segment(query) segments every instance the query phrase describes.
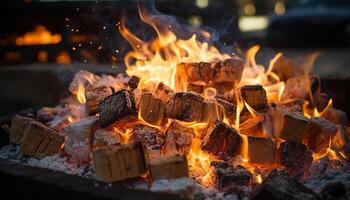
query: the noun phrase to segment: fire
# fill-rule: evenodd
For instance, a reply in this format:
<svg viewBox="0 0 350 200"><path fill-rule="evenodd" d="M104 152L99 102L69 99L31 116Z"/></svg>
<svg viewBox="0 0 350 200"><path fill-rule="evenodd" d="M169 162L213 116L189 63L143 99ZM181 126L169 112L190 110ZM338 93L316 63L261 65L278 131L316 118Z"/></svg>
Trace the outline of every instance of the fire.
<svg viewBox="0 0 350 200"><path fill-rule="evenodd" d="M308 107L310 103L307 101L304 102L303 106L304 116L305 116L309 118L314 117L321 117L325 114L328 109L332 108L333 104L333 100L331 98L328 102L327 106L321 111L317 111L319 110L315 107L316 108L310 108Z"/></svg>
<svg viewBox="0 0 350 200"><path fill-rule="evenodd" d="M15 44L21 46L34 45L41 45L56 44L60 42L62 38L60 34L53 34L43 26L41 25L37 25L34 30L26 33L22 36L17 37L15 41L17 43Z"/></svg>
<svg viewBox="0 0 350 200"><path fill-rule="evenodd" d="M262 183L262 178L260 174L258 174L255 178L257 183L260 184Z"/></svg>
<svg viewBox="0 0 350 200"><path fill-rule="evenodd" d="M79 102L79 103L84 104L86 103L85 93L85 89L84 85L79 83L78 86L77 95L76 93L77 99Z"/></svg>

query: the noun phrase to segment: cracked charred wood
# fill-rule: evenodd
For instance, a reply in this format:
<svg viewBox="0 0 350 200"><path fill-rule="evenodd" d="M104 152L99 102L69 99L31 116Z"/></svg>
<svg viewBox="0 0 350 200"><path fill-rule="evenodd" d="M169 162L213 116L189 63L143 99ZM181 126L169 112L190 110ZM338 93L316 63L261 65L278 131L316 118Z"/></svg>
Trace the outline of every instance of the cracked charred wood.
<svg viewBox="0 0 350 200"><path fill-rule="evenodd" d="M310 117L310 126L308 130L308 132L305 138L306 144L310 150L311 150L315 153L319 154L320 153L326 152L329 146L331 138L336 134L337 130L336 126L331 122L323 118L316 117L312 117L311 119Z"/></svg>
<svg viewBox="0 0 350 200"><path fill-rule="evenodd" d="M73 160L80 162L88 162L90 159L90 154L92 150L93 146L93 135L95 131L99 129L98 117L94 116L90 116L68 126L62 131L66 134L66 139L64 149L67 154L71 156Z"/></svg>
<svg viewBox="0 0 350 200"><path fill-rule="evenodd" d="M144 146L146 151L151 157L160 155L163 147L164 141L164 136L162 132L156 128L144 125L139 124L134 127L132 131L131 140L133 141L137 141L141 142Z"/></svg>
<svg viewBox="0 0 350 200"><path fill-rule="evenodd" d="M240 165L234 166L230 165L226 162L219 161L215 161L211 163L211 164L213 171L214 181L214 185L219 191L224 192L231 191L235 189L239 186L250 186L251 184L252 179L253 175L244 167Z"/></svg>
<svg viewBox="0 0 350 200"><path fill-rule="evenodd" d="M328 109L323 113L322 117L334 123L335 124L339 124L345 126L349 126L349 123L346 112L343 111L332 107Z"/></svg>
<svg viewBox="0 0 350 200"><path fill-rule="evenodd" d="M298 143L302 143L302 142L308 131L310 124L310 120L303 116L298 114L286 112L278 112L274 118L273 122L274 126L274 135L284 140L297 142Z"/></svg>
<svg viewBox="0 0 350 200"><path fill-rule="evenodd" d="M307 170L311 165L313 160L312 153L312 152L308 150L306 145L290 141L287 141L280 144L278 151L278 159L281 165L285 167L290 175L294 175L303 174L305 170Z"/></svg>
<svg viewBox="0 0 350 200"><path fill-rule="evenodd" d="M240 132L241 133L245 135L257 137L262 137L264 136L264 132L262 123L264 119L264 117L260 115L257 115L259 116L249 118L240 124L239 128Z"/></svg>
<svg viewBox="0 0 350 200"><path fill-rule="evenodd" d="M100 121L101 126L104 128L111 126L118 126L124 123L132 121L137 121L138 117L137 108L136 110L135 101L133 96L129 91L123 90L120 91L115 93L110 96L105 98L102 102L100 102L98 107L99 111Z"/></svg>
<svg viewBox="0 0 350 200"><path fill-rule="evenodd" d="M186 155L189 153L191 146L194 133L194 129L184 126L177 122L173 122L169 127L166 132L165 136L164 153L167 154L175 152L179 152Z"/></svg>
<svg viewBox="0 0 350 200"><path fill-rule="evenodd" d="M254 163L271 163L275 162L275 158L276 144L272 139L268 138L261 138L248 136L248 152L249 162Z"/></svg>
<svg viewBox="0 0 350 200"><path fill-rule="evenodd" d="M112 90L110 87L102 86L101 87L93 88L89 89L91 90L86 90L85 94L86 102L86 109L89 114L89 115L93 115L97 113L98 111L98 104L105 98L111 95L113 91Z"/></svg>
<svg viewBox="0 0 350 200"><path fill-rule="evenodd" d="M229 102L225 100L218 98L217 97L216 102L223 107L224 111L224 116L228 119L230 123L234 123L236 118L236 106Z"/></svg>
<svg viewBox="0 0 350 200"><path fill-rule="evenodd" d="M96 178L97 180L105 182L110 182L123 180L143 175L146 171L147 167L145 156L143 149L142 144L138 142L133 142L119 146L107 147L98 149L93 152L93 160Z"/></svg>
<svg viewBox="0 0 350 200"><path fill-rule="evenodd" d="M149 169L151 180L153 181L161 179L173 179L183 177L189 177L187 160L185 156L186 155L178 154L168 154L170 155L165 155L158 157L155 159L150 160L149 165Z"/></svg>
<svg viewBox="0 0 350 200"><path fill-rule="evenodd" d="M64 142L64 137L60 135L54 130L38 122L34 121L28 124L26 128L23 140L21 144L21 150L24 155L40 158L53 155L59 152Z"/></svg>
<svg viewBox="0 0 350 200"><path fill-rule="evenodd" d="M121 142L121 137L119 133L115 131L103 129L101 129L96 131L95 132L93 138L93 148L94 150L108 146L116 146L120 144Z"/></svg>
<svg viewBox="0 0 350 200"><path fill-rule="evenodd" d="M221 159L228 160L234 156L239 154L240 153L239 148L240 150L241 138L236 130L223 122L216 119L214 128L211 129L202 142L201 146L202 150L206 151L216 156Z"/></svg>
<svg viewBox="0 0 350 200"><path fill-rule="evenodd" d="M17 145L21 144L22 141L24 137L27 126L32 122L35 122L35 120L31 118L19 116L16 116L12 118L10 130L10 134L9 139L11 143Z"/></svg>
<svg viewBox="0 0 350 200"><path fill-rule="evenodd" d="M165 103L163 103L160 99L156 98L152 95L152 93L147 92L143 92L141 96L139 110L142 119L151 124L159 126L162 124L165 117Z"/></svg>
<svg viewBox="0 0 350 200"><path fill-rule="evenodd" d="M246 85L241 88L241 95L244 101L251 107L255 110L259 112L265 112L268 108L266 92L264 88L260 85Z"/></svg>
<svg viewBox="0 0 350 200"><path fill-rule="evenodd" d="M306 187L301 183L294 179L293 179L285 173L277 171L278 170L273 170L262 183L259 187L256 193L252 196L251 200L266 200L264 199L275 200L287 199L294 200L319 200L320 198L311 190Z"/></svg>

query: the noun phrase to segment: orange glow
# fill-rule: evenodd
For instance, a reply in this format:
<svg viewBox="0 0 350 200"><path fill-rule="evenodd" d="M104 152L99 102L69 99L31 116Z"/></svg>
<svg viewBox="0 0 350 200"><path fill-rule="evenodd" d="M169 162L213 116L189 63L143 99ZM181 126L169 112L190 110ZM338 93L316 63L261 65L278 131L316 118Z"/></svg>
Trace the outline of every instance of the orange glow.
<svg viewBox="0 0 350 200"><path fill-rule="evenodd" d="M312 108L314 109L308 108L309 102L307 101L304 102L303 106L304 116L305 116L309 118L314 117L321 117L325 114L327 110L333 107L333 101L331 98L328 102L327 106L320 112L317 108Z"/></svg>
<svg viewBox="0 0 350 200"><path fill-rule="evenodd" d="M41 25L37 25L34 30L26 33L22 36L17 37L15 41L17 43L15 44L21 46L34 45L42 45L55 44L60 43L62 38L61 35L57 34L53 34L43 26Z"/></svg>
<svg viewBox="0 0 350 200"><path fill-rule="evenodd" d="M262 182L262 178L260 174L258 174L255 178L256 182L259 184L263 183Z"/></svg>
<svg viewBox="0 0 350 200"><path fill-rule="evenodd" d="M84 104L86 103L85 92L85 88L83 84L79 84L78 82L78 88L77 95L76 95L79 102L79 103Z"/></svg>

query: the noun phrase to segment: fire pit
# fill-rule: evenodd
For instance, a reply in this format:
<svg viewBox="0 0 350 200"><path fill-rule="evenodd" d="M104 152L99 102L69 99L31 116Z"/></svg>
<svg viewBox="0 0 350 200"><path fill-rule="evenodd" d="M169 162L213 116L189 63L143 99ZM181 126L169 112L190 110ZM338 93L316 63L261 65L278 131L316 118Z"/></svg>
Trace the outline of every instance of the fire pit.
<svg viewBox="0 0 350 200"><path fill-rule="evenodd" d="M136 198L161 199L248 199L347 199L350 185L349 163L350 155L350 131L347 116L348 109L346 87L340 80L323 80L301 68L292 60L277 52L267 66L258 65L254 59L260 48L256 45L247 50L246 55L226 54L204 40L211 35L203 30L188 39L179 39L173 26L164 22L162 17L152 15L140 6L139 13L141 20L151 26L157 34L156 38L148 41L142 40L128 29L124 20L117 23L117 28L134 49L124 56L126 72L117 74L95 74L85 70L76 72L68 87L70 94L55 107L43 107L33 112L22 112L11 117L0 126L8 136L9 143L0 149L0 175L9 179L7 197L23 182L33 184L26 194L30 194L38 188L48 197L57 194L57 198L78 197L109 199L115 198L124 199ZM24 35L21 41L24 45L30 35ZM48 32L44 27L38 27L37 31ZM49 35L54 42L57 36Z"/></svg>

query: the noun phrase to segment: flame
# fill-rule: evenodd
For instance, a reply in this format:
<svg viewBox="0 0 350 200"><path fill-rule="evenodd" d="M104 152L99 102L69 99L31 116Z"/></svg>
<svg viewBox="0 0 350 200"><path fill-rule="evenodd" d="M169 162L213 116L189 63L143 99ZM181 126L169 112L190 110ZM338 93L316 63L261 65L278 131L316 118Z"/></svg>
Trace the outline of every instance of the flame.
<svg viewBox="0 0 350 200"><path fill-rule="evenodd" d="M33 45L41 45L56 44L60 42L61 42L62 37L58 34L53 34L43 26L41 25L37 25L34 30L26 33L22 36L17 37L15 41L16 45L22 46Z"/></svg>
<svg viewBox="0 0 350 200"><path fill-rule="evenodd" d="M262 178L260 174L259 173L256 177L255 175L255 179L258 184L261 184L262 182Z"/></svg>
<svg viewBox="0 0 350 200"><path fill-rule="evenodd" d="M248 137L245 135L238 132L242 139L241 150L241 157L243 162L247 162L249 161L248 152ZM241 99L241 95L237 95L236 98L237 103L236 112L236 117L235 126L236 130L239 130L240 122L240 115L244 107L244 102L242 98ZM239 90L237 88L235 93L240 94Z"/></svg>
<svg viewBox="0 0 350 200"><path fill-rule="evenodd" d="M307 101L304 102L303 106L303 110L304 116L309 117L307 118L316 117L320 117L324 116L324 115L329 109L333 107L333 101L331 98L328 102L327 106L321 111L318 111L318 109L316 107L312 109L308 108L308 107L310 103Z"/></svg>
<svg viewBox="0 0 350 200"><path fill-rule="evenodd" d="M85 93L85 89L84 85L79 82L78 85L78 90L76 95L77 97L77 101L78 99L79 103L84 104L86 103Z"/></svg>

